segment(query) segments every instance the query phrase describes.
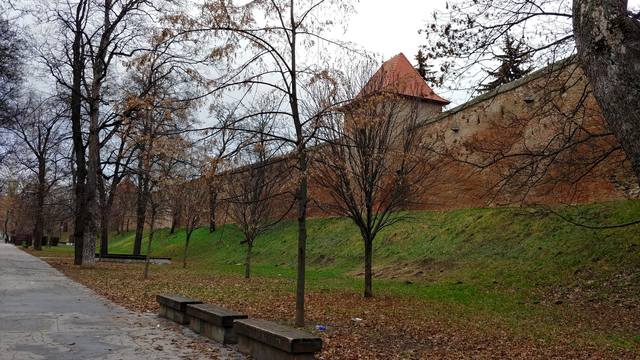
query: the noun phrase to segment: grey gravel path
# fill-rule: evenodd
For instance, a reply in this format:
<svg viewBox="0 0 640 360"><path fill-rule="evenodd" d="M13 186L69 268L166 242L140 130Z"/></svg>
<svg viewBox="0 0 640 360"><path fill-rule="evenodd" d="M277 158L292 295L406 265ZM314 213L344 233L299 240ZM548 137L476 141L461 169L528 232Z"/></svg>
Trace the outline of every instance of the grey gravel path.
<svg viewBox="0 0 640 360"><path fill-rule="evenodd" d="M197 335L190 331L152 314L135 314L102 298L87 288L71 280L41 260L7 244L0 244L0 359L79 359L203 359L209 357L183 345L196 339ZM230 349L209 341L206 345L214 354L216 359L241 359L242 357Z"/></svg>

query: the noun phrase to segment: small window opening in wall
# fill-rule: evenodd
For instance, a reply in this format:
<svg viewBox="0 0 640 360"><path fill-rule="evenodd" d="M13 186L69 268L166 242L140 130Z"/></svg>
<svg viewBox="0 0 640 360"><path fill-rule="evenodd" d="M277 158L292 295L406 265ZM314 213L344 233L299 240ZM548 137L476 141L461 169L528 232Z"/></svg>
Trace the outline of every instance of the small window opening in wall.
<svg viewBox="0 0 640 360"><path fill-rule="evenodd" d="M523 100L526 104L530 104L534 102L535 100L534 96L531 89L529 89L524 91L523 92Z"/></svg>
<svg viewBox="0 0 640 360"><path fill-rule="evenodd" d="M451 130L455 133L456 133L460 130L459 121L457 118L456 121L455 119L451 125Z"/></svg>
<svg viewBox="0 0 640 360"><path fill-rule="evenodd" d="M480 116L478 115L476 120L478 125L479 123L480 125Z"/></svg>

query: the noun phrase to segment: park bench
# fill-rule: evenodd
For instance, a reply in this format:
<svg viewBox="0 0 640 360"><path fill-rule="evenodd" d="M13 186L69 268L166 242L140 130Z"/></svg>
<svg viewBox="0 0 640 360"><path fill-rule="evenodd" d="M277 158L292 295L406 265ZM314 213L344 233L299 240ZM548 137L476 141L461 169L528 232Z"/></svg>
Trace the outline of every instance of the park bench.
<svg viewBox="0 0 640 360"><path fill-rule="evenodd" d="M28 234L17 234L12 237L14 245L17 246L23 246L23 245L28 247L32 246L33 241L32 240L32 236Z"/></svg>
<svg viewBox="0 0 640 360"><path fill-rule="evenodd" d="M146 261L146 255L120 254L109 253L107 254L102 254L96 253L95 256L98 261L110 262L129 263L140 263ZM154 264L171 264L171 258L165 257L150 257L150 262Z"/></svg>
<svg viewBox="0 0 640 360"><path fill-rule="evenodd" d="M318 337L297 329L278 324L270 321L250 319L236 320L234 326L238 339L238 347L240 351L251 356L257 360L270 360L277 359L300 360L315 359L314 354L320 351L322 347L322 340Z"/></svg>
<svg viewBox="0 0 640 360"><path fill-rule="evenodd" d="M160 306L160 316L167 318L181 324L188 324L189 322L188 316L186 313L187 305L192 304L198 304L202 302L176 295L161 294L156 296L156 300Z"/></svg>
<svg viewBox="0 0 640 360"><path fill-rule="evenodd" d="M187 313L189 320L189 327L195 332L224 344L237 344L237 337L234 330L234 320L239 319L246 319L247 315L232 311L227 310L214 305L206 304L189 304L187 307Z"/></svg>

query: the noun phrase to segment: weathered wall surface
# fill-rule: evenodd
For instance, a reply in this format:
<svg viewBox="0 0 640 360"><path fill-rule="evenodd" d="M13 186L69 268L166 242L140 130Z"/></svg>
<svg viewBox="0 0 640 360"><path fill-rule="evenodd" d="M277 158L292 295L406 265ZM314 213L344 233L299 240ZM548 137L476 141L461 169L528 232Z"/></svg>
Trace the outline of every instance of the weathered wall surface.
<svg viewBox="0 0 640 360"><path fill-rule="evenodd" d="M448 209L504 205L518 203L538 203L547 204L596 202L637 196L637 186L615 139L607 130L606 123L580 69L572 65L563 64L562 70L540 72L463 105L426 122L428 142L438 155L432 155L427 161L441 162L438 178L423 189L420 201L425 209Z"/></svg>
<svg viewBox="0 0 640 360"><path fill-rule="evenodd" d="M560 63L561 67L551 67L509 84L444 113L440 113L441 105L417 100L418 115L423 118L423 158L431 169L419 189L415 190L414 209L437 210L529 204L570 204L596 202L639 197L638 185L615 138L608 131L600 110L580 69L568 63ZM284 184L273 207L279 215L289 209L288 218L295 218L294 194L297 181L294 159L284 158L274 162L269 171L279 174ZM333 215L323 206L332 200L310 175L308 215L313 217ZM230 222L223 199L225 195L221 194L217 214L220 223ZM208 216L202 216L203 226Z"/></svg>
<svg viewBox="0 0 640 360"><path fill-rule="evenodd" d="M420 116L424 117L424 159L433 169L416 192L414 209L452 209L530 204L572 204L605 201L637 197L640 192L617 141L607 130L606 123L579 67L565 63L559 68L546 69L503 87L444 113L439 113L440 106L419 105ZM331 216L321 205L331 201L327 193L316 184L312 176L309 180L309 216ZM294 171L292 162L287 171Z"/></svg>

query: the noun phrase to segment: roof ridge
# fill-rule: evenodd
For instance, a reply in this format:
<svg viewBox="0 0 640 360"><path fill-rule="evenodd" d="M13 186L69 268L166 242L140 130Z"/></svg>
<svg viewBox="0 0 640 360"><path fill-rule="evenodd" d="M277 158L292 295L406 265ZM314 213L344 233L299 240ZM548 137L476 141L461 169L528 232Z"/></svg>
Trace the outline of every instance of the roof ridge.
<svg viewBox="0 0 640 360"><path fill-rule="evenodd" d="M435 92L420 75L405 55L401 52L383 63L376 73L375 73L363 88L358 96L365 96L381 92L393 92L397 94L440 103L445 105L451 102L439 96Z"/></svg>

